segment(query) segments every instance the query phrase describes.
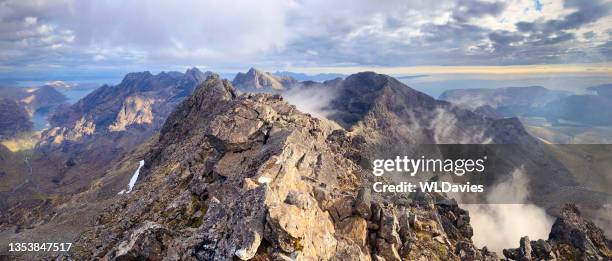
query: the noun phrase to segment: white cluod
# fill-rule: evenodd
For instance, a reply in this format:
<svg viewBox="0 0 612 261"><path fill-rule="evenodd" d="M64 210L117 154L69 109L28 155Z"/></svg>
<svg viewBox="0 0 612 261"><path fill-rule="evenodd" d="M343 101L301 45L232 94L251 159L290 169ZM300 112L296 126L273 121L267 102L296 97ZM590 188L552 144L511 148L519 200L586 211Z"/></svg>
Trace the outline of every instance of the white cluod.
<svg viewBox="0 0 612 261"><path fill-rule="evenodd" d="M498 253L502 253L503 249L519 247L520 238L524 236L528 236L535 239L548 237L548 234L553 223L552 217L548 216L545 210L533 204L528 203L527 199L528 195L528 177L522 168L514 171L510 179L502 183L493 186L487 196L487 200L494 203L486 204L470 204L462 206L469 211L474 234L473 238L474 244L480 247L486 246L490 249ZM513 204L496 204L496 202L513 202Z"/></svg>
<svg viewBox="0 0 612 261"><path fill-rule="evenodd" d="M118 194L126 194L131 192L138 178L140 170L144 165L144 160L140 160L138 169L135 171L130 180L128 186L128 190L126 191L125 189L119 192Z"/></svg>
<svg viewBox="0 0 612 261"><path fill-rule="evenodd" d="M272 181L271 178L262 176L262 178L261 176L258 180L258 183L262 184L266 184L271 182Z"/></svg>

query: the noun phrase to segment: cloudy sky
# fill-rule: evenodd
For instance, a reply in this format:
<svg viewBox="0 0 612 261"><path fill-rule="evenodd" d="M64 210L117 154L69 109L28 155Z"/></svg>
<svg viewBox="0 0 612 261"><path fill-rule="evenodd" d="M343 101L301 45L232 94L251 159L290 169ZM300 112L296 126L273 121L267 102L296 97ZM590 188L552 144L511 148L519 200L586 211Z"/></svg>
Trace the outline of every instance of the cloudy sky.
<svg viewBox="0 0 612 261"><path fill-rule="evenodd" d="M382 67L389 68L429 68L433 66L477 67L472 68L555 64L555 68L588 68L598 66L606 68L612 53L612 0L517 0L503 1L361 0L233 0L177 1L155 0L144 1L12 0L0 0L0 75L35 73L165 70L196 66L222 71L240 70L253 66L271 69L356 68Z"/></svg>

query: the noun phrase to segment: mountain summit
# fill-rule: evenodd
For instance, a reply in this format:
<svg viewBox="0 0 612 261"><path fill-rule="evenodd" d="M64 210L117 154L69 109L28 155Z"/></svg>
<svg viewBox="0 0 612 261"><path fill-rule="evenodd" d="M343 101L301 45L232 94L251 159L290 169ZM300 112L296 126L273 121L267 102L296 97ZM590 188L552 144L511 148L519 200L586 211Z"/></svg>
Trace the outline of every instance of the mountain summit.
<svg viewBox="0 0 612 261"><path fill-rule="evenodd" d="M536 142L524 129L521 123L516 118L500 119L494 119L487 116L454 106L448 102L440 101L409 87L392 77L372 72L362 72L350 76L343 80L333 82L333 87L337 89L337 95L331 102L328 109L332 112L328 117L355 133L359 133L370 137L383 143L387 140L401 141L411 144L480 144L487 143L510 144L530 144Z"/></svg>
<svg viewBox="0 0 612 261"><path fill-rule="evenodd" d="M267 72L254 68L250 68L248 72L246 73L239 72L235 77L232 83L237 89L248 92L276 91L280 91L285 90L298 81L293 78L288 76L277 76Z"/></svg>

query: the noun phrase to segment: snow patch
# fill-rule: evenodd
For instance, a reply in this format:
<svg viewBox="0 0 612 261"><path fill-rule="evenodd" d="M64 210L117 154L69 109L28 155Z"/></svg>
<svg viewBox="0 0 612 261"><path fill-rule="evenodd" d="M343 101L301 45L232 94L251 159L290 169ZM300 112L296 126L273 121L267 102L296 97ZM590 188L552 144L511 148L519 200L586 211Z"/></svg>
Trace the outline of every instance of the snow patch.
<svg viewBox="0 0 612 261"><path fill-rule="evenodd" d="M258 180L258 182L261 184L269 183L271 182L271 178L262 176L262 178L261 176Z"/></svg>
<svg viewBox="0 0 612 261"><path fill-rule="evenodd" d="M118 193L119 195L126 194L130 193L135 185L136 182L138 178L140 170L144 165L144 160L140 160L138 169L135 171L130 180L128 186L128 190L122 190Z"/></svg>

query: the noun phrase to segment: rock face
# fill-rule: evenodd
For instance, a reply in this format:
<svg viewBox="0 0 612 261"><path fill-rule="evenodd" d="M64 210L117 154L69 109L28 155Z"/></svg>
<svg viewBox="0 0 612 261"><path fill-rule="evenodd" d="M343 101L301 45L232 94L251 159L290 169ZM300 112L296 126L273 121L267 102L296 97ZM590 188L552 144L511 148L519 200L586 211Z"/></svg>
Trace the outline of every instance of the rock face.
<svg viewBox="0 0 612 261"><path fill-rule="evenodd" d="M104 85L73 105L55 113L50 120L55 129L50 131L46 136L51 143L61 143L64 139L75 140L83 136L92 134L92 132L103 134L109 132L124 131L128 128L154 129L160 127L175 106L194 90L196 85L205 79L209 72L203 73L196 68L191 68L184 73L172 72L163 72L157 75L153 75L149 72L135 73L128 74L119 85L115 86ZM62 138L56 133L65 133ZM88 126L85 130L82 126Z"/></svg>
<svg viewBox="0 0 612 261"><path fill-rule="evenodd" d="M334 124L304 115L278 97L267 94L237 96L234 88L226 81L211 77L205 84L200 86L190 98L186 99L168 119L162 130L158 143L147 157L143 173L147 181L137 187L134 195L153 196L149 202L137 202L140 196L127 198L125 208L115 205L108 215L100 217L100 225L110 228L121 224L123 213L134 216L136 225L147 218L162 228L177 232L172 241L164 245L164 249L176 248L161 255L167 258L197 258L202 260L239 258L247 260L259 254L289 258L292 254L296 257L329 259L335 255L338 242L360 248L352 242L334 237L334 222L315 197L315 188L319 197L327 198L325 208L332 207L335 191L353 191L356 186L357 165L335 153L332 147L326 145L327 135L333 131ZM114 245L130 245L108 240L134 234L126 230L114 236L113 229L102 229L91 242L102 240L106 244L90 254L115 258L123 251ZM150 207L162 209L165 214L150 211Z"/></svg>
<svg viewBox="0 0 612 261"><path fill-rule="evenodd" d="M119 85L115 86L104 85L73 105L57 112L51 118L51 123L53 127L43 133L38 150L45 154L40 160L65 162L69 160L73 162L71 169L78 169L81 164L85 168L100 166L101 168L93 168L92 177L96 177L95 173L100 173L107 169L103 167L123 153L130 151L150 137L160 129L167 117L177 105L194 90L196 85L203 81L208 73L202 73L196 68L191 68L184 73L172 72L163 72L157 75L147 72L127 74ZM58 170L61 176L55 176L56 183L61 183L72 175L70 170ZM78 180L84 180L83 185L92 180L82 178Z"/></svg>
<svg viewBox="0 0 612 261"><path fill-rule="evenodd" d="M6 192L24 200L38 200L42 205L47 198L60 195L68 197L85 189L95 180L104 175L118 159L142 144L159 131L167 117L177 105L194 90L196 85L203 81L208 73L203 73L194 67L184 73L172 72L163 72L155 76L148 72L127 74L120 85L101 87L71 106L57 110L50 120L53 127L41 133L41 141L27 159L29 167L11 175L22 177L23 181L29 183L28 187L37 189L35 194L22 188ZM1 210L0 219L6 215L19 218L22 212L27 213L30 209L17 206L10 211ZM11 217L9 220L26 220Z"/></svg>
<svg viewBox="0 0 612 261"><path fill-rule="evenodd" d="M505 257L514 260L609 260L612 256L612 242L604 237L604 232L590 221L583 218L576 206L571 204L565 206L553 225L548 240L544 240L530 241L528 237L523 237L520 242L520 247L516 249L505 249L503 253Z"/></svg>
<svg viewBox="0 0 612 261"><path fill-rule="evenodd" d="M297 80L289 76L277 76L270 73L259 70L251 67L247 73L238 73L232 82L233 86L242 91L247 92L277 92L285 90L289 88L293 85L297 83Z"/></svg>
<svg viewBox="0 0 612 261"><path fill-rule="evenodd" d="M31 130L35 127L30 120L34 114L38 114L46 116L57 108L65 105L67 98L53 87L49 86L44 86L33 88L5 87L0 86L0 95L1 105L0 113L3 113L0 125L0 136L13 136L17 133Z"/></svg>
<svg viewBox="0 0 612 261"><path fill-rule="evenodd" d="M30 121L29 117L26 110L13 100L4 98L0 98L0 140L12 137L21 132L24 132L32 130L33 125Z"/></svg>

